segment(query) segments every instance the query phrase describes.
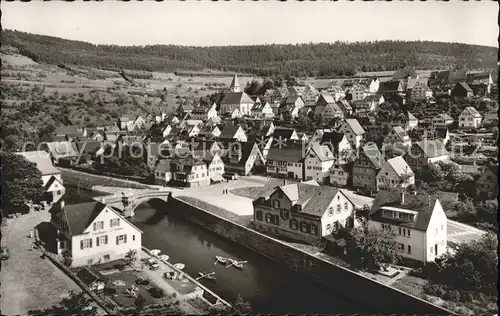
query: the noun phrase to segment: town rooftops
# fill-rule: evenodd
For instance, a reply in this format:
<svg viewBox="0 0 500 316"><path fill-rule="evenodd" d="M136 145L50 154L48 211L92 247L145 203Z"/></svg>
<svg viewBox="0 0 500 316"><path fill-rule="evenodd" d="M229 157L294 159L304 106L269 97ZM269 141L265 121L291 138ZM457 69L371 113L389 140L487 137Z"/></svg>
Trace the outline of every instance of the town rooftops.
<svg viewBox="0 0 500 316"><path fill-rule="evenodd" d="M382 155L380 151L375 143L370 143L363 146L362 150L365 155L372 163L376 169L381 169L384 161L383 160Z"/></svg>
<svg viewBox="0 0 500 316"><path fill-rule="evenodd" d="M248 103L252 104L255 102L244 92L228 92L224 98L221 102L221 104L237 104Z"/></svg>
<svg viewBox="0 0 500 316"><path fill-rule="evenodd" d="M378 192L370 212L370 219L376 221L406 227L413 228L422 231L427 231L432 214L436 203L440 201L434 196L419 194L414 194L406 192L402 194L383 190ZM415 212L415 218L412 220L404 220L397 218L384 217L382 212L385 210L390 211L407 210Z"/></svg>
<svg viewBox="0 0 500 316"><path fill-rule="evenodd" d="M362 135L366 133L360 124L357 119L346 119L345 122L349 125L353 132L357 135Z"/></svg>
<svg viewBox="0 0 500 316"><path fill-rule="evenodd" d="M326 161L333 160L334 158L333 154L328 145L323 145L316 142L312 144L311 149L309 152L309 155L312 151L313 152L317 155L316 156L321 162Z"/></svg>
<svg viewBox="0 0 500 316"><path fill-rule="evenodd" d="M290 128L280 127L275 129L272 136L275 138L290 139L294 133L296 131L292 128Z"/></svg>
<svg viewBox="0 0 500 316"><path fill-rule="evenodd" d="M433 139L435 140L427 140L416 142L415 141L414 146L418 146L425 154L428 158L432 158L449 155L448 154L448 153L443 142L442 141L438 139Z"/></svg>
<svg viewBox="0 0 500 316"><path fill-rule="evenodd" d="M446 113L442 113L435 116L437 117L434 118L438 119L441 119L446 121L451 120L453 120L453 118L447 114Z"/></svg>
<svg viewBox="0 0 500 316"><path fill-rule="evenodd" d="M395 80L390 80L392 81L380 82L379 88L379 92L381 93L394 92L400 91L401 87L401 83L399 81Z"/></svg>
<svg viewBox="0 0 500 316"><path fill-rule="evenodd" d="M395 80L399 80L408 78L409 77L413 79L415 79L419 76L418 75L414 69L410 67L405 67L399 69L394 73L392 78Z"/></svg>
<svg viewBox="0 0 500 316"><path fill-rule="evenodd" d="M335 104L336 102L334 96L329 94L321 94L320 97L321 98L327 103L330 104ZM319 99L318 100L319 102Z"/></svg>
<svg viewBox="0 0 500 316"><path fill-rule="evenodd" d="M466 107L462 113L463 114L469 114L475 117L480 118L482 117L480 113L473 107Z"/></svg>
<svg viewBox="0 0 500 316"><path fill-rule="evenodd" d="M321 217L327 209L338 192L343 193L336 188L303 183L295 183L275 188L275 189L270 192L266 192L268 196L277 190L281 190L292 202L293 205L300 205L301 207L300 213L303 213L315 216ZM261 197L266 197L265 195Z"/></svg>
<svg viewBox="0 0 500 316"><path fill-rule="evenodd" d="M97 201L92 202L82 203L76 204L72 204L64 206L58 216L60 216L68 223L69 232L71 236L82 235L89 226L96 218L107 205ZM134 227L139 231L142 232L124 218L120 216L120 219L126 222L130 225ZM109 207L107 208L112 211L114 211ZM119 215L118 213L115 214Z"/></svg>
<svg viewBox="0 0 500 316"><path fill-rule="evenodd" d="M228 124L222 129L220 136L218 137L223 138L230 138L230 139L234 138L235 135L238 130L241 126L240 125Z"/></svg>
<svg viewBox="0 0 500 316"><path fill-rule="evenodd" d="M58 127L55 131L56 135L74 135L81 136L82 133L78 129L76 126L63 126L62 127Z"/></svg>
<svg viewBox="0 0 500 316"><path fill-rule="evenodd" d="M455 88L461 87L463 89L468 92L472 93L473 91L467 83L463 82L459 82L457 83Z"/></svg>
<svg viewBox="0 0 500 316"><path fill-rule="evenodd" d="M404 129L400 126L395 126L392 128L396 135L402 139L403 139L409 136L408 135Z"/></svg>
<svg viewBox="0 0 500 316"><path fill-rule="evenodd" d="M413 176L414 174L412 170L403 158L402 156L398 156L387 160L387 162L392 168L396 173L399 176Z"/></svg>
<svg viewBox="0 0 500 316"><path fill-rule="evenodd" d="M77 157L78 155L78 151L74 142L67 141L64 141L60 142L48 142L47 145L48 148L53 157L59 158L60 157Z"/></svg>
<svg viewBox="0 0 500 316"><path fill-rule="evenodd" d="M54 167L51 159L49 153L42 151L31 151L29 152L25 152L15 153L21 155L26 159L31 162L35 163L39 171L44 175L59 174L61 171Z"/></svg>
<svg viewBox="0 0 500 316"><path fill-rule="evenodd" d="M303 160L303 151L301 147L295 146L291 147L287 146L280 149L278 148L270 148L267 156L267 160L281 161L294 162L299 162Z"/></svg>

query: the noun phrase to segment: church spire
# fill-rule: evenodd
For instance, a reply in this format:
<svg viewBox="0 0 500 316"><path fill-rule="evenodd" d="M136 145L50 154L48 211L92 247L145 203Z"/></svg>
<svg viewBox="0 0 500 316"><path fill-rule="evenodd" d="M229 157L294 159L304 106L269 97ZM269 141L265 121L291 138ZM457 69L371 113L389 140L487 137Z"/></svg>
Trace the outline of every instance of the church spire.
<svg viewBox="0 0 500 316"><path fill-rule="evenodd" d="M237 75L238 74L234 74L231 84L230 88L231 92L240 92L240 88L239 81Z"/></svg>

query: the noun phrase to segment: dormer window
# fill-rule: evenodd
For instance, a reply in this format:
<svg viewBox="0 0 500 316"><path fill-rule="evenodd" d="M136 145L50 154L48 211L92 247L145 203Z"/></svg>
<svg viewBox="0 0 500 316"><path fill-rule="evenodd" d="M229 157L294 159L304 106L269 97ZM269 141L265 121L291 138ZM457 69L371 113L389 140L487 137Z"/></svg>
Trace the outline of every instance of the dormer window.
<svg viewBox="0 0 500 316"><path fill-rule="evenodd" d="M273 206L275 209L279 209L280 207L280 201L278 200L273 200Z"/></svg>

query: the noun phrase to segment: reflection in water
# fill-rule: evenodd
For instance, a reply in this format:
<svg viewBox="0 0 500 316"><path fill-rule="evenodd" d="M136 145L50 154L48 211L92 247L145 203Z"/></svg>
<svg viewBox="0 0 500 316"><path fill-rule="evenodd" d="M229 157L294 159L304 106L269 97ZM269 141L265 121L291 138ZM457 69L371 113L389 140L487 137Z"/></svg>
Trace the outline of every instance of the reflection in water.
<svg viewBox="0 0 500 316"><path fill-rule="evenodd" d="M165 203L153 201L148 204L143 204L139 206L132 221L136 225L143 231L143 245L151 249L155 248L170 256L173 263L181 262L187 266L183 269L190 275L195 275L201 271L216 272L217 282L203 283L226 300L232 300L238 295L251 302L255 313L274 313L278 314L291 313L363 313L369 311L357 303L334 293L327 289L286 268L217 235L203 228L186 222L172 214L165 211ZM227 268L214 262L217 255L248 261L243 269Z"/></svg>

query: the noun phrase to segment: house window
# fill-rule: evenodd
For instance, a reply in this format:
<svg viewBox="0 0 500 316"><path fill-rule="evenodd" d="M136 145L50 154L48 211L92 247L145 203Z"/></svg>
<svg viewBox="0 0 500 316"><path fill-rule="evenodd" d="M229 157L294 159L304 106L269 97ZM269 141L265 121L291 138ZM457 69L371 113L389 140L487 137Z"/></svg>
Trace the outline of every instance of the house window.
<svg viewBox="0 0 500 316"><path fill-rule="evenodd" d="M401 227L399 227L398 231L399 229L399 235L401 235L402 231Z"/></svg>
<svg viewBox="0 0 500 316"><path fill-rule="evenodd" d="M125 233L124 235L120 235L116 236L116 245L125 244L126 244L127 240Z"/></svg>
<svg viewBox="0 0 500 316"><path fill-rule="evenodd" d="M280 213L281 218L286 220L287 219L289 218L289 211L287 210L281 210Z"/></svg>
<svg viewBox="0 0 500 316"><path fill-rule="evenodd" d="M330 232L331 234L332 228L331 224L327 224L326 228L326 232L329 234Z"/></svg>
<svg viewBox="0 0 500 316"><path fill-rule="evenodd" d="M110 227L119 226L120 224L120 219L118 218L114 219L111 219L110 222Z"/></svg>
<svg viewBox="0 0 500 316"><path fill-rule="evenodd" d="M110 259L110 255L108 254L103 256L104 260L109 260Z"/></svg>
<svg viewBox="0 0 500 316"><path fill-rule="evenodd" d="M85 239L80 241L81 250L88 248L92 248L92 239Z"/></svg>
<svg viewBox="0 0 500 316"><path fill-rule="evenodd" d="M404 251L404 244L400 243L398 243L398 250L400 251Z"/></svg>
<svg viewBox="0 0 500 316"><path fill-rule="evenodd" d="M441 227L441 231L444 231L444 225L442 223Z"/></svg>
<svg viewBox="0 0 500 316"><path fill-rule="evenodd" d="M408 228L407 233L407 237L410 237L410 232L411 232Z"/></svg>
<svg viewBox="0 0 500 316"><path fill-rule="evenodd" d="M57 193L57 195L61 195L61 190L58 190Z"/></svg>
<svg viewBox="0 0 500 316"><path fill-rule="evenodd" d="M382 223L382 229L385 230L391 230L391 228L390 224Z"/></svg>
<svg viewBox="0 0 500 316"><path fill-rule="evenodd" d="M275 209L279 209L280 205L280 201L278 200L273 200L273 206Z"/></svg>
<svg viewBox="0 0 500 316"><path fill-rule="evenodd" d="M411 254L411 245L408 245L407 249L407 253L410 254Z"/></svg>
<svg viewBox="0 0 500 316"><path fill-rule="evenodd" d="M301 231L304 232L308 232L309 230L309 225L305 222L301 222Z"/></svg>
<svg viewBox="0 0 500 316"><path fill-rule="evenodd" d="M265 218L267 223L271 223L272 222L272 218L271 214L266 214Z"/></svg>
<svg viewBox="0 0 500 316"><path fill-rule="evenodd" d="M344 204L344 211L347 211L348 209L348 204L346 201Z"/></svg>
<svg viewBox="0 0 500 316"><path fill-rule="evenodd" d="M341 211L341 206L339 203L337 206L337 213L338 215Z"/></svg>
<svg viewBox="0 0 500 316"><path fill-rule="evenodd" d="M315 224L311 224L310 227L310 233L313 235L317 235L318 231L317 226Z"/></svg>
<svg viewBox="0 0 500 316"><path fill-rule="evenodd" d="M277 194L278 198L281 198L279 199L283 198L283 192L280 190L279 189Z"/></svg>
<svg viewBox="0 0 500 316"><path fill-rule="evenodd" d="M135 236L134 234L132 239L133 239L134 242L135 240Z"/></svg>
<svg viewBox="0 0 500 316"><path fill-rule="evenodd" d="M333 208L334 207L329 207L328 212L328 216L333 216L334 213Z"/></svg>
<svg viewBox="0 0 500 316"><path fill-rule="evenodd" d="M94 231L103 229L104 227L104 222L102 221L98 221L100 222L95 222L93 225L93 229Z"/></svg>
<svg viewBox="0 0 500 316"><path fill-rule="evenodd" d="M91 265L93 263L93 259L88 259L87 262L88 265Z"/></svg>
<svg viewBox="0 0 500 316"><path fill-rule="evenodd" d="M107 235L105 236L101 236L96 238L96 245L97 247L101 245L106 245L108 242L108 237Z"/></svg>
<svg viewBox="0 0 500 316"><path fill-rule="evenodd" d="M257 211L256 214L256 219L260 221L262 221L263 217L263 215L262 211Z"/></svg>
<svg viewBox="0 0 500 316"><path fill-rule="evenodd" d="M290 225L291 229L296 230L297 230L297 225L298 227L297 223L298 224L296 219L292 219L290 222Z"/></svg>

